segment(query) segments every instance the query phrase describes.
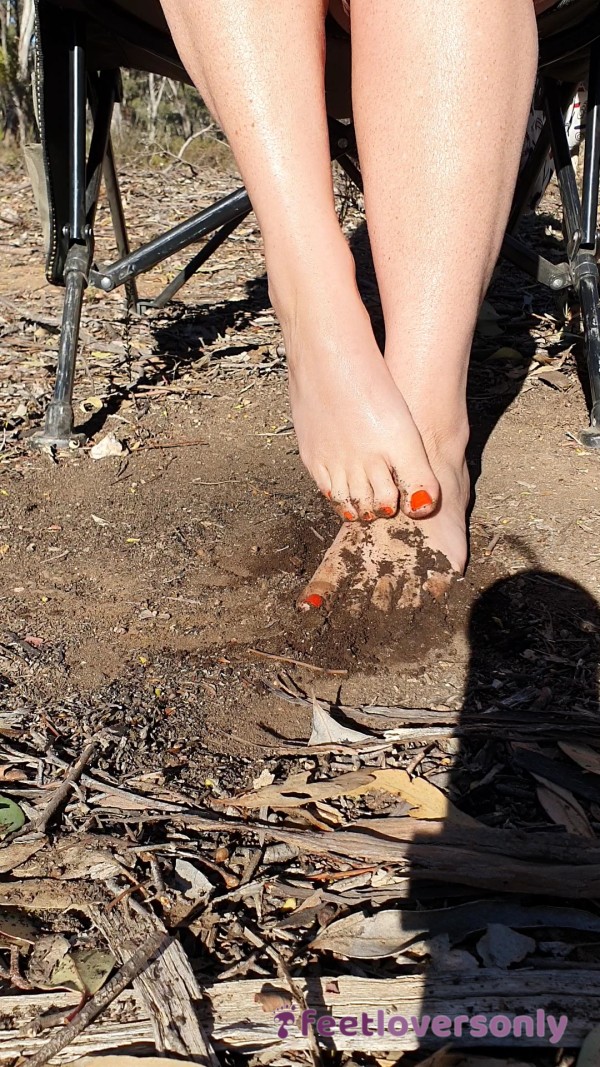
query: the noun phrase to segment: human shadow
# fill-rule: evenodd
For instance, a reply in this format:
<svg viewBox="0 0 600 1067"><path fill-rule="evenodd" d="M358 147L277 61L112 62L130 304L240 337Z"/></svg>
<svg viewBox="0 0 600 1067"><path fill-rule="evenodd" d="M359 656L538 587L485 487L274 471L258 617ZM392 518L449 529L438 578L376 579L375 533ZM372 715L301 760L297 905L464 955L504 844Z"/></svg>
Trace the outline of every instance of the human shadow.
<svg viewBox="0 0 600 1067"><path fill-rule="evenodd" d="M453 805L441 826L419 828L407 852L411 883L403 924L409 938L412 921L419 932L403 961L419 960L421 985L420 1020L442 1018L437 1036L431 1029L418 1041L421 1048L438 1047L450 1041L460 1047L507 1046L538 1065L558 1063L557 1048L575 1045L600 1021L597 969L600 962L599 932L582 934L573 915L574 909L600 927L593 902L598 878L585 868L600 859L598 828L600 783L571 758L581 744L586 752L600 741L598 666L600 646L600 606L582 585L534 566L493 583L474 603L468 622L470 660L463 704L450 738L427 752L418 772L443 789ZM428 909L440 909L429 931L423 901L425 887ZM451 752L452 768L440 776L440 759ZM432 894L432 877L440 892L437 902ZM463 825L459 812L475 820Z"/></svg>
<svg viewBox="0 0 600 1067"><path fill-rule="evenodd" d="M600 705L599 701L600 605L582 585L529 562L521 572L495 581L474 603L466 626L471 655L460 711L397 711L402 726L432 724L432 736L404 751L413 775L443 792L450 804L442 819L407 818L408 808L353 821L346 831L361 834L365 859L400 878L364 890L351 930L337 932L310 972L311 1006L318 1016L332 1011L319 982L327 974L330 990L345 975L343 1016L357 1019L361 1050L381 1054L404 1050L402 1066L421 1064L425 1051L447 1047L486 1054L486 1067L509 1055L538 1067L558 1067L561 1049L575 1047L600 1021L600 918L596 902L600 888L600 781L580 767L572 757L583 752L600 767ZM334 1048L333 1036L324 1045Z"/></svg>

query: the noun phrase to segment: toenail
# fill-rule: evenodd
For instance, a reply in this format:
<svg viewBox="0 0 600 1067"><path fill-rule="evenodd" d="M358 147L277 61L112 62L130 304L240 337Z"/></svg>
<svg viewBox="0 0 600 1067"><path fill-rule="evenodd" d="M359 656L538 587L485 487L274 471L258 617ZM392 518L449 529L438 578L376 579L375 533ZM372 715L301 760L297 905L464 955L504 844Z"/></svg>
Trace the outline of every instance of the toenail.
<svg viewBox="0 0 600 1067"><path fill-rule="evenodd" d="M384 506L379 509L381 514L388 517L392 517L395 513L395 509L390 506Z"/></svg>
<svg viewBox="0 0 600 1067"><path fill-rule="evenodd" d="M375 519L375 515L369 512L368 512L364 514L364 521L369 522L373 522Z"/></svg>
<svg viewBox="0 0 600 1067"><path fill-rule="evenodd" d="M427 507L429 507L434 503L429 493L425 490L420 490L413 493L410 502L410 507L412 511L417 511Z"/></svg>
<svg viewBox="0 0 600 1067"><path fill-rule="evenodd" d="M346 521L351 522L355 521L355 515L347 511L343 513L343 517Z"/></svg>
<svg viewBox="0 0 600 1067"><path fill-rule="evenodd" d="M310 595L306 598L305 603L315 608L321 608L323 605L323 599L320 595L315 593Z"/></svg>
<svg viewBox="0 0 600 1067"><path fill-rule="evenodd" d="M327 499L331 500L332 495L330 490L326 490L324 495L325 495Z"/></svg>

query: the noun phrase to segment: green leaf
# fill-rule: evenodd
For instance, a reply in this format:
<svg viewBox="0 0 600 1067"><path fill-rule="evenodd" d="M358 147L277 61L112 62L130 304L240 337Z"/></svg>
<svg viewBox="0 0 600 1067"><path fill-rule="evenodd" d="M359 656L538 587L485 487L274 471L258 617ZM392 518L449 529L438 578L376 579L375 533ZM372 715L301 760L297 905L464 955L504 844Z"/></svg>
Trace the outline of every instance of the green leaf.
<svg viewBox="0 0 600 1067"><path fill-rule="evenodd" d="M93 948L79 948L65 955L55 966L49 979L49 984L54 987L61 987L92 995L101 988L114 966L115 960L111 953Z"/></svg>
<svg viewBox="0 0 600 1067"><path fill-rule="evenodd" d="M19 805L4 795L0 795L0 839L22 827L25 821L25 815Z"/></svg>

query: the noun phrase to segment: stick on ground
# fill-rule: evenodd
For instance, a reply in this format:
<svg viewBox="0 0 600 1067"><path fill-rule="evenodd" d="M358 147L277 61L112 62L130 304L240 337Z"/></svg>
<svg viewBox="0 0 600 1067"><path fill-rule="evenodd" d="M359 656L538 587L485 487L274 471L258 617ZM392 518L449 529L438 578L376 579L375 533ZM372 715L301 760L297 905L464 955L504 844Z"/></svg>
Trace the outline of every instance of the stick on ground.
<svg viewBox="0 0 600 1067"><path fill-rule="evenodd" d="M69 1044L138 976L169 939L164 933L156 932L151 935L131 956L123 965L112 979L93 996L69 1024L52 1036L44 1046L33 1056L20 1062L25 1067L43 1067L54 1056Z"/></svg>

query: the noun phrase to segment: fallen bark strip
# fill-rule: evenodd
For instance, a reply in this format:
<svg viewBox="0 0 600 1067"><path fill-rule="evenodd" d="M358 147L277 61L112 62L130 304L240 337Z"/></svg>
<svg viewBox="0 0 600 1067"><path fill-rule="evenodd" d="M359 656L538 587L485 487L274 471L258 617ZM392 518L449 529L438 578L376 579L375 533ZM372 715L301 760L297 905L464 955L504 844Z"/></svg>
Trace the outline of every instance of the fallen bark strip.
<svg viewBox="0 0 600 1067"><path fill-rule="evenodd" d="M579 970L575 972L518 970L507 973L481 967L477 972L446 977L400 976L390 979L364 979L351 976L293 979L317 1014L329 1014L336 1018L383 1011L386 1015L420 1016L476 1014L513 1016L529 1015L536 1021L538 1011L570 1019L561 1047L579 1047L589 1032L600 1023L600 971ZM214 1047L247 1053L271 1047L287 1050L307 1049L307 1038L292 1026L286 1039L279 1038L273 1012L264 1010L255 995L279 991L289 999L289 993L281 981L236 980L209 985L198 1011L198 1022L204 1027ZM67 1048L53 1062L68 1062L80 1056L108 1050L147 1049L153 1045L153 1025L147 1009L138 992L129 990L122 995ZM35 1023L45 1011L67 1010L77 1004L77 994L57 992L30 996L4 996L0 1001L0 1062L38 1051L46 1038L35 1035ZM397 1051L417 1048L421 1044L410 1029L405 1036L333 1034L330 1047L340 1050ZM549 1047L547 1029L545 1037L522 1035L515 1043L522 1047ZM465 1032L460 1039L460 1046L482 1047L482 1039L472 1038ZM430 1038L429 1045L442 1045L449 1040ZM485 1045L498 1043L486 1036Z"/></svg>
<svg viewBox="0 0 600 1067"><path fill-rule="evenodd" d="M373 863L402 863L415 883L423 880L447 882L495 891L519 893L531 893L577 899L595 899L600 893L600 864L571 866L534 862L510 858L505 855L446 845L442 833L439 843L424 844L417 839L407 843L387 838L378 838L346 831L305 835L300 831L277 831L278 839L313 854L328 855L334 854Z"/></svg>
<svg viewBox="0 0 600 1067"><path fill-rule="evenodd" d="M105 937L112 952L120 960L151 931L163 933L165 939L160 957L133 980L133 985L153 1023L153 1042L158 1052L173 1054L213 1067L219 1065L198 1019L198 1008L203 996L188 959L180 943L170 937L161 921L150 913L142 914L132 912L125 904L116 909L111 911L92 906L86 910L94 924Z"/></svg>
<svg viewBox="0 0 600 1067"><path fill-rule="evenodd" d="M191 828L262 833L268 838L286 842L304 852L315 855L335 855L364 862L399 865L415 883L424 880L466 885L479 889L518 893L532 893L576 899L595 899L600 893L600 850L588 847L583 851L577 838L570 835L561 835L560 855L564 862L536 862L507 856L510 846L510 834L505 832L502 851L484 851L486 839L491 844L497 831L485 827L483 833L476 827L477 840L474 848L465 847L471 827L461 827L459 839L463 844L446 844L446 822L438 823L439 838L424 843L422 839L425 835L419 825L412 830L410 824L418 821L407 819L407 841L346 830L323 832L292 830L278 825L228 820L215 820L199 816L173 816L173 822ZM530 858L536 844L552 856L551 837L541 834L521 834L521 842L531 840ZM569 863L564 846L565 839L576 842L569 850Z"/></svg>
<svg viewBox="0 0 600 1067"><path fill-rule="evenodd" d="M450 819L433 820L387 816L355 821L343 829L321 833L289 829L283 824L266 823L257 820L225 818L208 812L203 815L192 813L174 815L172 821L178 825L214 832L254 832L282 838L295 834L306 840L306 844L296 846L307 850L309 845L326 838L328 848L335 838L342 843L359 827L362 832L354 836L368 839L368 845L399 844L455 845L471 850L511 857L532 859L545 862L595 866L600 864L600 843L595 844L574 834L554 830L546 832L517 829L504 830L480 825L454 825ZM397 855L404 856L406 852L400 849Z"/></svg>
<svg viewBox="0 0 600 1067"><path fill-rule="evenodd" d="M543 831L529 832L525 829L505 829L491 828L484 825L457 825L450 820L431 820L402 817L386 816L354 821L347 830L376 835L379 840L383 838L412 843L453 846L530 861L572 865L600 865L600 844L567 832Z"/></svg>
<svg viewBox="0 0 600 1067"><path fill-rule="evenodd" d="M107 894L105 887L98 882L83 881L61 882L60 878L35 878L0 882L0 907L14 907L16 902L22 910L63 910L88 904L93 902L98 903L106 902Z"/></svg>

